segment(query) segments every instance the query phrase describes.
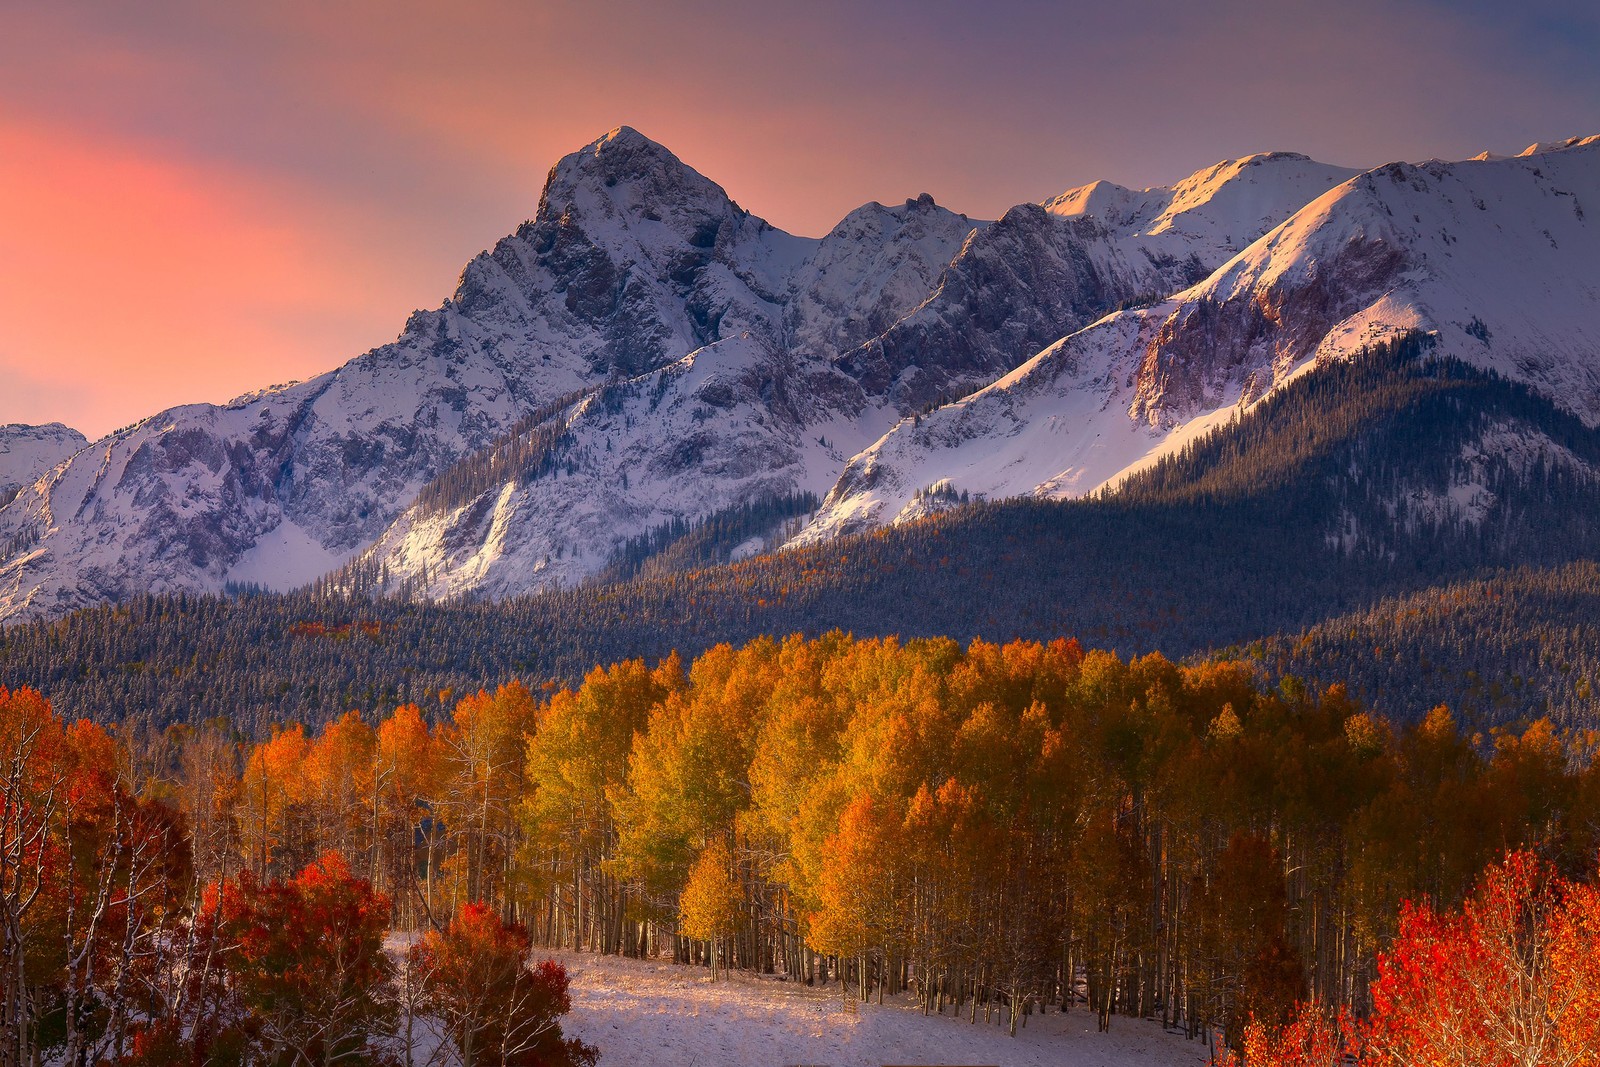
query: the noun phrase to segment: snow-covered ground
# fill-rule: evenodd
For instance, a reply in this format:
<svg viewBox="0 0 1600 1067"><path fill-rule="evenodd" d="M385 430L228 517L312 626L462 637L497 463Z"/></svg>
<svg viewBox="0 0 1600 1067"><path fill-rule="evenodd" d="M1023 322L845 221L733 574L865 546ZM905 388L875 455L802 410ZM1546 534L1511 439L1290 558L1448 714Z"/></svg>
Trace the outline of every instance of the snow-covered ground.
<svg viewBox="0 0 1600 1067"><path fill-rule="evenodd" d="M556 953L571 977L572 1013L563 1019L563 1031L600 1047L600 1067L752 1067L791 1065L862 1067L885 1065L1003 1065L1007 1067L1160 1067L1206 1063L1206 1045L1166 1032L1154 1022L1117 1018L1108 1034L1098 1033L1087 1010L1031 1016L1013 1040L1005 1026L945 1017L927 1017L906 997L859 1005L855 1014L846 1013L837 986L815 987L738 973L711 981L707 969L578 953Z"/></svg>

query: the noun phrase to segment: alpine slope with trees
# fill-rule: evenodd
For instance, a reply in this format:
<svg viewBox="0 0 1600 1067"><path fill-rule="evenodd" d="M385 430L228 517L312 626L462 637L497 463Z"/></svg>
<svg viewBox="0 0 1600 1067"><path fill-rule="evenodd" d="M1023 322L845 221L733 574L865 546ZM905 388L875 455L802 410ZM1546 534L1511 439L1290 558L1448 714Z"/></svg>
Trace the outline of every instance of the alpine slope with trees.
<svg viewBox="0 0 1600 1067"><path fill-rule="evenodd" d="M63 714L152 725L225 719L249 737L291 720L315 727L356 707L381 715L409 702L438 711L439 695L510 683L575 685L595 663L696 654L716 644L785 633L1049 640L1065 634L1128 657L1158 651L1176 660L1231 650L1256 662L1267 684L1286 673L1349 685L1374 712L1411 723L1442 702L1478 730L1548 715L1564 727L1592 725L1600 668L1589 649L1596 626L1600 440L1593 429L1527 387L1441 356L1426 336L1411 335L1310 372L1190 446L1130 477L1119 491L1078 500L972 503L889 529L718 565L709 561L749 543L752 530L807 506L803 498L775 498L696 522L665 526L618 547L611 580L494 603L423 603L377 592L382 578L353 567L343 580L287 595L153 596L0 630L0 683L47 691Z"/></svg>

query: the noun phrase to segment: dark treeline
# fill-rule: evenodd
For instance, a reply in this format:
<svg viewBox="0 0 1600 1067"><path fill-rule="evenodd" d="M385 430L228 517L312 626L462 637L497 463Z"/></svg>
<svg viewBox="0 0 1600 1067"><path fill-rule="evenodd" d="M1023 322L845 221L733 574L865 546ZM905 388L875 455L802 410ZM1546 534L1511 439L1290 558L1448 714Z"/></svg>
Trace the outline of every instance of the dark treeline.
<svg viewBox="0 0 1600 1067"><path fill-rule="evenodd" d="M615 550L605 569L597 577L598 584L607 584L643 576L647 577L705 568L730 561L732 553L753 538L783 540L782 534L798 519L816 510L819 500L812 492L762 496L695 520L675 519L626 540Z"/></svg>
<svg viewBox="0 0 1600 1067"><path fill-rule="evenodd" d="M1442 708L1401 729L1366 713L1336 685L1318 693L1291 678L1264 690L1247 664L1176 665L1156 654L1130 661L1058 640L1050 644L858 640L837 634L713 648L692 663L631 661L592 671L579 688L538 695L518 684L456 698L434 726L410 705L370 723L354 712L315 732L294 724L253 745L216 726L118 730L119 746L87 723L61 735L111 769L132 804L174 813L159 824L185 833L191 861L163 893L182 900L186 883L323 884L329 870L372 887L395 925L433 930L486 913L546 944L780 974L862 999L911 992L932 1013L1018 1028L1034 1011L1088 1008L1105 1029L1117 1014L1159 1018L1196 1036L1218 1029L1237 1044L1249 1019L1283 1023L1302 1000L1367 1013L1377 956L1398 932L1403 900L1459 905L1483 869L1510 849L1529 848L1566 875L1588 875L1600 840L1600 773L1591 762L1595 733L1562 734L1547 724L1473 737Z"/></svg>
<svg viewBox="0 0 1600 1067"><path fill-rule="evenodd" d="M1600 722L1596 702L1600 689L1600 565L1584 562L1553 569L1522 569L1485 579L1455 583L1381 601L1370 608L1324 621L1302 633L1251 643L1228 653L1256 660L1270 676L1291 673L1326 683L1346 679L1352 693L1391 717L1414 718L1418 710L1444 702L1465 722L1481 727L1545 717L1565 728L1593 727Z"/></svg>
<svg viewBox="0 0 1600 1067"><path fill-rule="evenodd" d="M1157 650L1179 659L1277 634L1294 634L1406 594L1519 566L1549 567L1596 558L1600 540L1600 488L1560 455L1600 464L1600 435L1527 391L1457 363L1432 358L1416 340L1305 376L1232 426L1104 499L1060 503L1020 501L960 507L906 526L715 567L669 572L660 554L638 562L649 575L492 604L421 604L307 592L285 596L151 597L0 631L0 683L40 687L67 713L141 717L156 723L230 717L251 734L277 721L322 722L354 706L380 712L409 701L427 705L439 691L523 681L574 683L593 663L697 651L767 633L887 635L1049 639L1064 634L1128 656ZM1363 688L1390 715L1417 716L1436 703L1424 691ZM1450 504L1457 482L1477 484L1482 491ZM1503 702L1483 710L1500 720L1519 713ZM1432 661L1441 674L1455 665L1447 656Z"/></svg>

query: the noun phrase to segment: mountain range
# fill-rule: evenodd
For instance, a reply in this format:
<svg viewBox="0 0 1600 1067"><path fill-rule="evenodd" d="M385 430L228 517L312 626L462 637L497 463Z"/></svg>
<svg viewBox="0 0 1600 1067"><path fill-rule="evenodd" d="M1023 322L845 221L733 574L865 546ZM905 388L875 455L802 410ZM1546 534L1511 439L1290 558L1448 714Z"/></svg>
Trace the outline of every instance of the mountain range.
<svg viewBox="0 0 1600 1067"><path fill-rule="evenodd" d="M1596 459L1568 438L1600 423L1600 231L1584 209L1600 210L1600 137L1533 146L1519 156L1348 170L1282 152L1223 162L1163 189L1130 190L1101 181L981 222L943 208L926 196L856 209L820 240L789 235L751 214L661 146L624 126L560 161L550 173L533 218L467 265L451 298L410 318L397 339L317 378L210 405L174 407L90 444L64 427L0 427L0 621L40 618L147 593L326 587L425 598L500 599L606 577L631 552L648 555L710 522L741 536L717 549L723 559L831 540L983 500L1101 497L1135 487L1304 378L1407 339L1425 338L1429 355L1516 385L1556 414L1476 419L1440 478L1393 478L1378 505L1337 502L1318 536L1346 552L1367 552L1393 534L1373 506L1409 523L1474 528L1502 519L1505 470L1592 481Z"/></svg>

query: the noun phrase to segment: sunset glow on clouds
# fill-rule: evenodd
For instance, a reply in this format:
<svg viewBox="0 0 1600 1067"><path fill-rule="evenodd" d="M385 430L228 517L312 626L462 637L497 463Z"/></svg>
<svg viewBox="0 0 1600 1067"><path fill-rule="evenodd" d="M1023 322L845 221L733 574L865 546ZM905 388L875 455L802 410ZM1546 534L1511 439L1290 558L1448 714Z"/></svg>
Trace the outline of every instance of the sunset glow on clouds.
<svg viewBox="0 0 1600 1067"><path fill-rule="evenodd" d="M27 205L0 234L0 287L5 306L0 358L6 377L4 421L24 421L39 415L71 420L75 413L52 408L52 397L63 393L94 420L84 419L94 430L108 429L96 407L115 403L123 421L181 401L222 399L247 387L327 370L330 353L352 353L372 343L370 316L392 313L393 293L413 282L401 265L365 253L356 235L333 228L315 231L295 218L302 205L252 176L150 156L128 146L77 138L67 131L0 122L0 186L8 203Z"/></svg>
<svg viewBox="0 0 1600 1067"><path fill-rule="evenodd" d="M1600 22L1587 5L1378 3L1150 3L1114 5L964 4L356 3L75 5L71 10L3 4L0 43L0 422L65 420L93 436L181 401L218 400L264 385L318 373L394 336L413 307L437 305L467 259L533 212L545 172L556 159L622 122L635 126L723 185L747 208L790 230L818 235L858 204L931 192L942 204L983 217L1102 176L1131 186L1166 183L1228 155L1287 148L1346 165L1373 165L1420 151L1453 158L1598 130Z"/></svg>

